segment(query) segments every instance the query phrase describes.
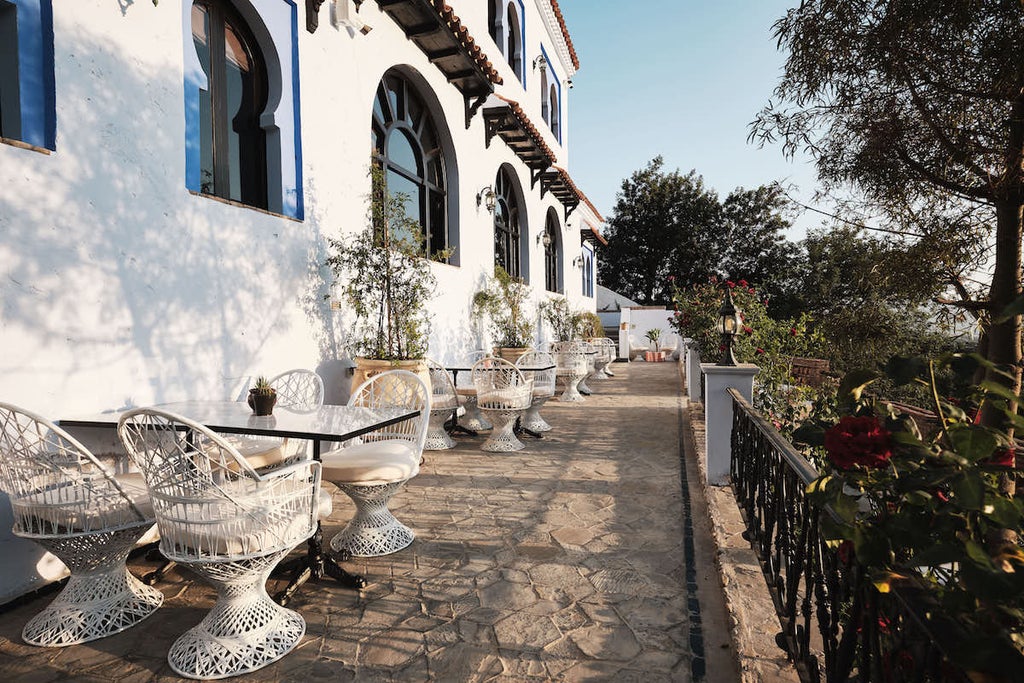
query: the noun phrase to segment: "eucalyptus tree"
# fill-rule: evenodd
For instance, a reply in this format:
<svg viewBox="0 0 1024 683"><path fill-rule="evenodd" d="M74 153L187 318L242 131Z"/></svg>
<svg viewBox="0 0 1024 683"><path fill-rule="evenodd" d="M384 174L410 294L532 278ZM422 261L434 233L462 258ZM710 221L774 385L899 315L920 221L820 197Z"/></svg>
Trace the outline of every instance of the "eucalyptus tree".
<svg viewBox="0 0 1024 683"><path fill-rule="evenodd" d="M871 211L885 215L895 231L931 239L937 244L964 238L976 240L982 227L992 241L992 272L980 299L958 302L980 313L988 328L987 358L1012 372L1014 380L990 369L988 378L1020 392L1021 328L1020 315L1003 315L1021 295L1021 248L1024 177L1024 11L1020 0L932 0L926 3L897 0L803 0L774 25L778 45L789 53L774 97L752 124L752 138L765 142L781 140L788 155L804 149L815 158L819 177L828 190L853 187ZM998 415L989 409L982 416L987 425L998 423ZM958 290L961 296L974 294L966 287Z"/></svg>

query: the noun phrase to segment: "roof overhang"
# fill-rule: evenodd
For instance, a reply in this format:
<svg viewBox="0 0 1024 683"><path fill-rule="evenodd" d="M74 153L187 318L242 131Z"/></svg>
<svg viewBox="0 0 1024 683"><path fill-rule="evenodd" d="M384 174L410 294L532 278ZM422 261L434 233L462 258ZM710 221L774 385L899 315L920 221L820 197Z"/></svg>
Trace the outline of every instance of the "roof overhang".
<svg viewBox="0 0 1024 683"><path fill-rule="evenodd" d="M536 184L541 175L555 160L555 155L544 140L542 135L517 102L494 94L485 103L482 114L485 123L486 139L485 144L488 148L494 136L500 137L505 143L532 171L532 185Z"/></svg>
<svg viewBox="0 0 1024 683"><path fill-rule="evenodd" d="M391 17L407 36L463 95L465 102L467 129L473 116L493 91L494 85L503 83L501 77L450 6L442 0L376 0L381 9Z"/></svg>

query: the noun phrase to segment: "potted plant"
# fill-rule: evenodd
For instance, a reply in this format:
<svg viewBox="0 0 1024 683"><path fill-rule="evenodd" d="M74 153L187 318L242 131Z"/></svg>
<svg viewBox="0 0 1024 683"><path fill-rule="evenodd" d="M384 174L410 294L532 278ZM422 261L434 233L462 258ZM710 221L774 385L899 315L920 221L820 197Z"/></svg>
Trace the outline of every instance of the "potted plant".
<svg viewBox="0 0 1024 683"><path fill-rule="evenodd" d="M407 215L405 207L408 197L403 193L388 193L380 167L374 166L370 170L371 184L370 206L365 228L357 234L341 239L328 238L328 242L334 253L326 260L342 290L343 298L355 316L351 347L356 365L353 387L374 374L396 368L407 369L429 377L424 358L428 348L430 321L426 306L436 290L436 279L425 253L423 232L419 222ZM433 255L444 260L447 253Z"/></svg>
<svg viewBox="0 0 1024 683"><path fill-rule="evenodd" d="M271 415L277 399L276 389L271 386L268 380L265 376L258 376L254 387L250 389L247 402L250 407L257 416L267 416Z"/></svg>
<svg viewBox="0 0 1024 683"><path fill-rule="evenodd" d="M540 307L541 316L550 326L555 341L570 341L579 337L583 318L583 312L573 311L565 298L556 297L545 300Z"/></svg>
<svg viewBox="0 0 1024 683"><path fill-rule="evenodd" d="M500 265L494 267L494 276L488 279L486 286L474 294L472 308L472 316L476 321L489 320L496 354L513 362L534 343L535 326L526 305L530 295L530 287L520 278L512 276Z"/></svg>
<svg viewBox="0 0 1024 683"><path fill-rule="evenodd" d="M646 331L644 336L653 344L655 350L646 352L646 361L659 361L663 360L663 357L659 347L659 341L662 330L659 328L654 328Z"/></svg>

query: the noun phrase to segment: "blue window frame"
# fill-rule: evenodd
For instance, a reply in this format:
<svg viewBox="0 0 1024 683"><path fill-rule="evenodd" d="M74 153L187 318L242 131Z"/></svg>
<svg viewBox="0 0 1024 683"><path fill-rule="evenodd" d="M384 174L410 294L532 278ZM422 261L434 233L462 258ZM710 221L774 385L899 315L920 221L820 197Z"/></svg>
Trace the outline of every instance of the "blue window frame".
<svg viewBox="0 0 1024 683"><path fill-rule="evenodd" d="M55 151L56 129L52 0L0 0L0 137Z"/></svg>
<svg viewBox="0 0 1024 683"><path fill-rule="evenodd" d="M193 192L226 198L301 220L304 216L300 126L298 43L298 10L294 0L198 0L182 3L185 73L186 187ZM205 43L208 27L205 19L211 14L194 8L221 10L236 25L243 24L249 49L263 70L259 103L243 120L256 126L243 126L238 117L245 102L252 106L251 98L231 99L232 90L219 87L207 52L218 45ZM233 145L230 132L244 130L247 163L236 163L228 159L226 173L223 156L241 159L239 144ZM219 107L239 110L226 112L230 140L216 141L218 127L224 129L225 115L211 116ZM238 167L246 174L239 182L232 174L231 169ZM215 171L223 180L218 185L209 176ZM250 186L258 180L262 191L254 192ZM251 169L251 159L260 167ZM228 58L229 67L238 61ZM213 102L218 97L227 101Z"/></svg>

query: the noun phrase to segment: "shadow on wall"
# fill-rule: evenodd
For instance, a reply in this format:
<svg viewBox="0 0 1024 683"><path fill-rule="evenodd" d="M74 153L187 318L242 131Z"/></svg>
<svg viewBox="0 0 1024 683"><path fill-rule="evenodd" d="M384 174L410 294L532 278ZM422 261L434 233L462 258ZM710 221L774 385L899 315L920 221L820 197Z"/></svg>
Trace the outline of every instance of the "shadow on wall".
<svg viewBox="0 0 1024 683"><path fill-rule="evenodd" d="M182 84L177 69L149 73L115 43L62 32L58 34L58 151L51 157L26 159L25 167L0 171L0 234L4 234L4 277L0 283L0 336L32 341L29 357L13 353L0 360L0 377L48 382L46 390L53 397L90 378L104 377L116 388L143 401L224 395L226 381L244 376L269 336L286 331L285 311L296 306L296 293L305 290L309 244L316 236L311 226L190 195L185 188Z"/></svg>

